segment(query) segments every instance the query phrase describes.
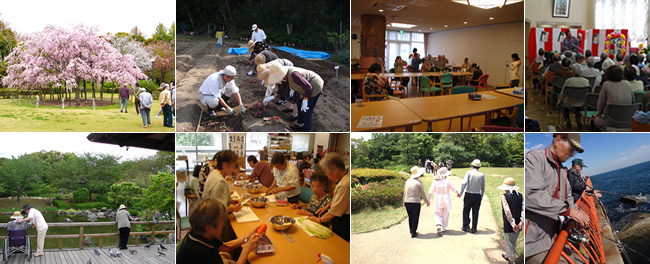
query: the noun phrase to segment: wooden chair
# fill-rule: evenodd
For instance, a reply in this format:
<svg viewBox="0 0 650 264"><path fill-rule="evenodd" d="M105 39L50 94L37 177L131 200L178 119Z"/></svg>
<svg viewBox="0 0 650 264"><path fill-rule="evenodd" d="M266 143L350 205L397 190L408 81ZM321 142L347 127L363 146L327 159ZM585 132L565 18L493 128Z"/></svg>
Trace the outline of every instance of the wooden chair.
<svg viewBox="0 0 650 264"><path fill-rule="evenodd" d="M388 100L388 96L386 95L368 95L365 90L365 86L363 86L362 91L363 97L363 101L365 102L369 102L370 100L370 98L382 97L386 99L384 100Z"/></svg>
<svg viewBox="0 0 650 264"><path fill-rule="evenodd" d="M553 71L548 71L546 75L546 78L540 86L540 92L542 96L542 100L544 103L546 108L548 108L547 91L549 89L549 85L552 89L552 82L555 72Z"/></svg>
<svg viewBox="0 0 650 264"><path fill-rule="evenodd" d="M511 132L509 133L516 132L524 132L524 128L507 127L497 126L483 126L479 128L474 128L470 131L473 132Z"/></svg>
<svg viewBox="0 0 650 264"><path fill-rule="evenodd" d="M435 87L429 79L428 77L424 76L420 75L422 76L419 76L420 82L418 97L423 93L426 93L428 97L431 93L441 92L443 91L439 88Z"/></svg>
<svg viewBox="0 0 650 264"><path fill-rule="evenodd" d="M520 104L514 107L510 113L494 112L501 117L495 119L491 119L489 122L498 126L511 127L522 127L523 129L524 123L524 113L523 109L524 105Z"/></svg>
<svg viewBox="0 0 650 264"><path fill-rule="evenodd" d="M489 74L485 74L481 75L478 81L478 85L475 85L469 84L475 88L475 91L479 91L481 88L485 88L486 90L486 92L489 88L487 85L487 81L489 77Z"/></svg>
<svg viewBox="0 0 650 264"><path fill-rule="evenodd" d="M452 83L453 73L446 73L442 75L441 80L439 84L443 91L443 95L444 94L444 90L449 89L450 91L452 87Z"/></svg>
<svg viewBox="0 0 650 264"><path fill-rule="evenodd" d="M533 63L531 67L532 77L533 78L532 80L534 87L539 84L539 73L540 75L539 65L542 63Z"/></svg>

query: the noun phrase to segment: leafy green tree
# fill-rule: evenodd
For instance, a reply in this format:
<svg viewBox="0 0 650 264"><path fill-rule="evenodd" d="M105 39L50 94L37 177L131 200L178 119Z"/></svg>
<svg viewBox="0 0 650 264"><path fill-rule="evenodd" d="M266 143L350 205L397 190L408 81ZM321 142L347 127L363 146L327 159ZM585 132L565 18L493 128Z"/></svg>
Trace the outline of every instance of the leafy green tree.
<svg viewBox="0 0 650 264"><path fill-rule="evenodd" d="M55 196L58 194L59 190L59 188L50 184L48 184L42 188L41 191L41 195L47 199L45 200L51 204L52 204L53 201Z"/></svg>
<svg viewBox="0 0 650 264"><path fill-rule="evenodd" d="M166 173L159 173L156 175L150 175L150 183L149 187L145 190L143 192L145 207L154 210L161 212L169 211L173 210L174 206L174 195L175 191L174 186L175 180L174 175Z"/></svg>
<svg viewBox="0 0 650 264"><path fill-rule="evenodd" d="M133 201L136 201L141 194L141 188L134 183L130 182L121 182L123 183L118 183L111 185L110 190L108 193L108 201L112 204L124 204L130 207Z"/></svg>
<svg viewBox="0 0 650 264"><path fill-rule="evenodd" d="M104 153L99 153L85 152L80 155L56 163L53 167L51 179L56 179L56 185L70 189L77 189L83 187L89 189L88 200L92 200L92 193L102 193L108 190L112 184L119 180L120 171L118 166L121 156Z"/></svg>
<svg viewBox="0 0 650 264"><path fill-rule="evenodd" d="M17 195L16 203L19 203L24 191L40 187L43 171L43 161L31 155L24 154L17 158L13 156L0 167L0 177L2 180L2 187L0 190L7 189L16 191Z"/></svg>
<svg viewBox="0 0 650 264"><path fill-rule="evenodd" d="M73 199L75 203L82 203L86 201L88 201L88 197L90 197L89 192L90 191L86 188L80 188L73 192Z"/></svg>
<svg viewBox="0 0 650 264"><path fill-rule="evenodd" d="M214 146L216 141L215 136L211 133L176 133L176 145L179 146Z"/></svg>

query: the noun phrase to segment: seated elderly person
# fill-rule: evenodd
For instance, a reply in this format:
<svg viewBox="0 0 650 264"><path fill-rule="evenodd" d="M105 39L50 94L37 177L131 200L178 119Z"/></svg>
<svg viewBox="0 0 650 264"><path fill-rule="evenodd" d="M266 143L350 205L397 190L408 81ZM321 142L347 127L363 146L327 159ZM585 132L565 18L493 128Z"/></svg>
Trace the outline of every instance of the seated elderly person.
<svg viewBox="0 0 650 264"><path fill-rule="evenodd" d="M591 123L591 131L596 131L596 126L601 127L605 127L605 117L604 109L607 104L634 104L634 95L631 87L628 82L623 80L623 73L621 67L613 67L611 66L607 68L606 76L608 80L602 86L597 103L597 113Z"/></svg>
<svg viewBox="0 0 650 264"><path fill-rule="evenodd" d="M588 67L585 57L579 54L577 54L576 56L575 54L576 63L578 64L584 69Z"/></svg>
<svg viewBox="0 0 650 264"><path fill-rule="evenodd" d="M625 64L624 61L624 57L623 53L619 53L617 54L616 55L615 65L617 66L620 66Z"/></svg>
<svg viewBox="0 0 650 264"><path fill-rule="evenodd" d="M569 114L569 110L573 110L575 114L575 119L579 129L583 129L583 125L581 121L581 115L580 111L584 105L585 101L574 101L568 98L564 98L565 88L570 87L591 87L588 80L584 77L580 77L582 68L579 64L573 64L571 67L574 77L567 79L559 96L557 106L559 107L562 102L566 106L573 108L571 109L567 108L563 108L563 114L566 124L566 128L569 129L571 128L571 122Z"/></svg>
<svg viewBox="0 0 650 264"><path fill-rule="evenodd" d="M601 70L602 69L602 65L607 58L608 58L607 54L603 52L603 53L600 54L600 60L594 64L594 68Z"/></svg>
<svg viewBox="0 0 650 264"><path fill-rule="evenodd" d="M594 68L594 66L595 62L593 57L591 57L586 60L587 68L583 68L580 76L586 78L595 78L595 80L594 84L592 88L592 92L595 86L600 83L602 78L601 74L599 70Z"/></svg>
<svg viewBox="0 0 650 264"><path fill-rule="evenodd" d="M20 211L15 211L11 217L10 215L11 220L12 218L13 220L7 223L6 228L9 231L20 230L24 230L28 229L29 225L28 222L22 222L18 223L17 220L19 219L23 219L24 217L22 216Z"/></svg>
<svg viewBox="0 0 650 264"><path fill-rule="evenodd" d="M364 77L363 85L366 95L392 95L392 89L386 89L386 80L382 78L378 75L381 70L381 65L376 63L372 63L368 69L368 73ZM368 99L371 101L375 101L386 100L388 97L373 97Z"/></svg>
<svg viewBox="0 0 650 264"><path fill-rule="evenodd" d="M545 80L548 73L549 72L555 72L563 68L561 61L562 61L561 56L559 53L554 53L552 56L552 63L549 64L542 75L541 80ZM549 81L548 85L553 85Z"/></svg>
<svg viewBox="0 0 650 264"><path fill-rule="evenodd" d="M233 263L246 264L250 252L254 251L259 237L256 233L257 227L244 236L230 241L224 242L219 240L224 223L224 219L227 219L227 212L226 205L217 199L209 198L201 200L194 205L189 215L189 221L191 226L191 230L184 238L177 253L176 263ZM242 251L237 262L222 258L219 252L229 252L242 246Z"/></svg>
<svg viewBox="0 0 650 264"><path fill-rule="evenodd" d="M643 91L644 89L643 82L636 80L636 73L635 69L631 66L627 66L623 68L623 75L625 79L630 85L632 89L633 93L635 91Z"/></svg>

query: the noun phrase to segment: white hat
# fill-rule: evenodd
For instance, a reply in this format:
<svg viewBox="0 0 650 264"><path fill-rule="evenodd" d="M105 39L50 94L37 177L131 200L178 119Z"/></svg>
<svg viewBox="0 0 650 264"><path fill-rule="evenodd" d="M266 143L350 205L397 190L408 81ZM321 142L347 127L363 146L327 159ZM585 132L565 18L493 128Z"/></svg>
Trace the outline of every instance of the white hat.
<svg viewBox="0 0 650 264"><path fill-rule="evenodd" d="M236 74L236 70L233 66L229 65L224 68L224 69L219 72L220 74L224 74L228 76L235 76Z"/></svg>
<svg viewBox="0 0 650 264"><path fill-rule="evenodd" d="M452 172L447 170L447 168L446 167L442 167L437 171L437 175L435 177L436 180L445 178L451 175Z"/></svg>
<svg viewBox="0 0 650 264"><path fill-rule="evenodd" d="M253 24L252 27L252 31L256 30L257 29L257 25L255 24Z"/></svg>
<svg viewBox="0 0 650 264"><path fill-rule="evenodd" d="M418 166L415 166L411 168L411 175L410 177L414 179L417 178L419 178L424 172L423 168L419 168Z"/></svg>
<svg viewBox="0 0 650 264"><path fill-rule="evenodd" d="M481 167L481 163L479 159L476 159L470 164L474 167Z"/></svg>
<svg viewBox="0 0 650 264"><path fill-rule="evenodd" d="M144 88L140 88L140 89L141 92L145 92L147 90Z"/></svg>
<svg viewBox="0 0 650 264"><path fill-rule="evenodd" d="M278 64L274 64L269 68L270 74L268 78L268 82L269 84L273 84L277 83L287 74L288 68Z"/></svg>
<svg viewBox="0 0 650 264"><path fill-rule="evenodd" d="M505 179L504 180L503 184L497 187L497 189L502 190L512 191L513 190L517 190L520 188L518 187L517 187L514 179L510 177L509 177Z"/></svg>

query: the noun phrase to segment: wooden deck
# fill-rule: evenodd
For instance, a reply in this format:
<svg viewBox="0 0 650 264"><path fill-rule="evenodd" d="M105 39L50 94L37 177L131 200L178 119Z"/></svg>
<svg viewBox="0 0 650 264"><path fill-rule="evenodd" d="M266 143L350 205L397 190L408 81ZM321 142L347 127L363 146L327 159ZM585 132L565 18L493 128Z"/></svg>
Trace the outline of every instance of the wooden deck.
<svg viewBox="0 0 650 264"><path fill-rule="evenodd" d="M134 249L138 252L132 255L126 250L119 250L124 256L115 258L110 256L107 247L100 249L101 255L95 255L93 248L80 250L57 250L45 251L43 257L32 257L31 261L28 261L25 253L15 253L10 255L7 264L17 263L44 264L86 264L90 258L93 264L114 263L136 264L151 263L167 263L171 264L175 263L175 244L164 244L168 250L162 250L167 256L158 256L157 249L152 246L151 249L145 249L142 245L138 246L129 246L129 249ZM114 252L118 247L110 247Z"/></svg>

